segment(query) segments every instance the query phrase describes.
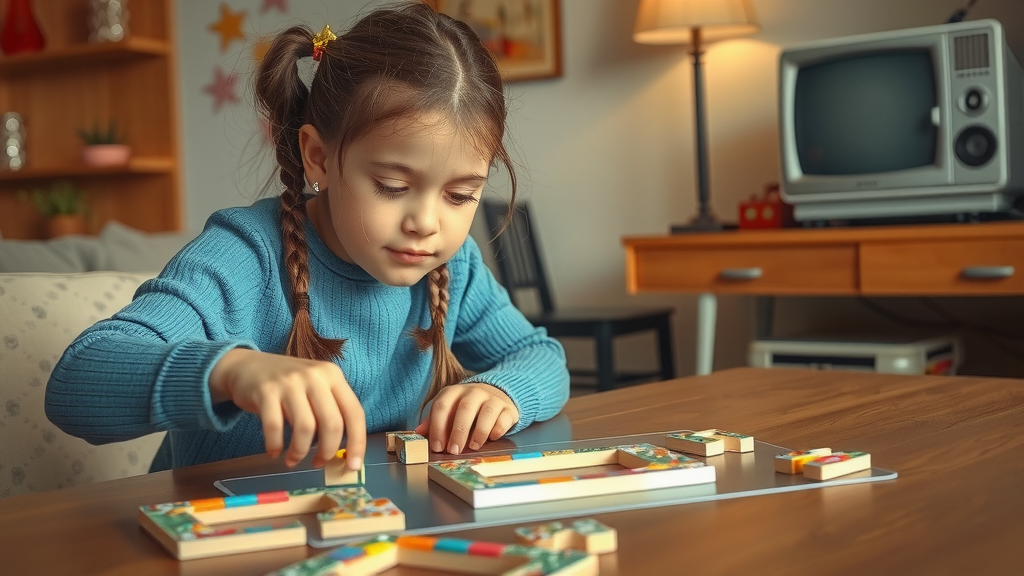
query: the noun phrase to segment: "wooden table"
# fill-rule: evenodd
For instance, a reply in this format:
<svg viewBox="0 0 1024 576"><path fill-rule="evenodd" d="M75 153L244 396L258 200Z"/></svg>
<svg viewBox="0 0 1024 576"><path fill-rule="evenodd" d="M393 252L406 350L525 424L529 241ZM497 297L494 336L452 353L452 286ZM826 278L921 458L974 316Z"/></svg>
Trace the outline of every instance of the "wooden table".
<svg viewBox="0 0 1024 576"><path fill-rule="evenodd" d="M698 294L697 374L707 374L712 370L717 294L731 293L767 296L1009 296L1024 295L1024 266L1024 222L993 222L977 224L965 224L805 229L746 230L712 233L625 237L626 271L628 292L686 292ZM759 332L770 332L771 302L763 298L759 303Z"/></svg>
<svg viewBox="0 0 1024 576"><path fill-rule="evenodd" d="M717 427L751 434L760 440L794 448L822 446L870 451L874 465L899 472L897 480L596 515L599 520L619 530L619 552L601 558L601 575L724 574L1024 574L1024 381L967 377L920 377L795 370L743 368L573 398L565 408L575 440L673 429ZM260 574L323 551L302 547L178 563L138 527L135 514L138 505L221 495L212 486L213 480L280 470L280 465L261 455L144 476L0 500L0 572L6 575L43 574L166 574L203 575ZM453 533L457 537L510 542L513 536L508 526ZM386 574L424 574L412 569L396 569Z"/></svg>

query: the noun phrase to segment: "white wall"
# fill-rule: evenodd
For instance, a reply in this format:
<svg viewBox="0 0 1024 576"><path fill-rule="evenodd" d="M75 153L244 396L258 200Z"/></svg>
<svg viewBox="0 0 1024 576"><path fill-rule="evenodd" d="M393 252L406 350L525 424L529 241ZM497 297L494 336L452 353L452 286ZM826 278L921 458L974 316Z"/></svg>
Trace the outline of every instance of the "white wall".
<svg viewBox="0 0 1024 576"><path fill-rule="evenodd" d="M671 224L685 222L695 210L691 65L684 46L646 46L633 43L630 36L638 0L562 0L564 75L560 78L511 84L510 130L520 164L521 196L531 200L558 302L580 305L644 304L676 306L676 340L680 374L692 374L694 363L694 297L682 295L626 295L621 236L664 232ZM753 37L710 45L705 60L713 211L722 219L736 221L736 203L777 179L776 64L780 47L805 40L944 22L966 0L752 0L762 31ZM202 91L217 64L245 76L254 63L249 48L237 42L223 55L218 51L218 38L206 28L218 18L218 3L201 0L178 0L187 227L198 229L214 209L252 202L269 173L269 158L258 153L261 144L248 97L213 114L210 97ZM261 14L262 0L226 0L233 11L247 10L246 33L268 34L299 18L317 29L326 22L341 30L373 0L290 0L287 16L273 10ZM851 299L780 299L777 325L782 332L853 321L878 330L895 329L894 323L866 321L863 307ZM720 298L717 369L745 364L746 344L753 332L753 300L742 296ZM1019 0L979 0L969 18L997 17L1005 24L1012 49L1024 57L1024 10ZM625 343L623 350L637 366L654 357L647 339L639 337ZM977 372L989 371L1004 358L985 349ZM571 363L586 361L589 350L569 343ZM1023 363L1011 363L995 371L1022 372ZM970 303L965 315L993 307ZM1002 299L1009 307L1022 308L1018 299ZM474 233L485 240L482 225Z"/></svg>

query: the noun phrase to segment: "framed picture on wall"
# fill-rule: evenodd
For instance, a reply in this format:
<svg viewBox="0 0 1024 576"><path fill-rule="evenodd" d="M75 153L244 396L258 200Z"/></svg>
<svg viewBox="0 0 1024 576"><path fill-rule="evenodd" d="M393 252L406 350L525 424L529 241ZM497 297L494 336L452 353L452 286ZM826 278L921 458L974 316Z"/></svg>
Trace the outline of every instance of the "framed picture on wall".
<svg viewBox="0 0 1024 576"><path fill-rule="evenodd" d="M505 80L512 81L561 76L561 41L559 0L425 0L436 10L466 23L479 35L483 42L495 57Z"/></svg>

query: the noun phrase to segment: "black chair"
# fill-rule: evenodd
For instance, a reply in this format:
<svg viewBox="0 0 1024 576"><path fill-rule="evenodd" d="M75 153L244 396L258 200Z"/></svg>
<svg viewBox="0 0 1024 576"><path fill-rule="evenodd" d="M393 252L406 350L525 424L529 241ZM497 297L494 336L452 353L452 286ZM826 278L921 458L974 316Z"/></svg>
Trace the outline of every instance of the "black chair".
<svg viewBox="0 0 1024 576"><path fill-rule="evenodd" d="M513 303L522 310L516 296L521 290L528 289L536 292L541 312L534 314L526 313L527 318L536 326L545 328L551 337L589 337L594 339L596 351L596 370L569 370L574 384L580 384L578 377L595 378L598 391L610 390L620 385L652 380L667 380L675 377L671 328L670 323L671 308L649 309L627 308L573 309L556 309L545 271L535 231L531 229L530 211L526 203L518 203L506 230L495 240L495 261L498 271L498 279L508 291ZM647 372L625 372L615 370L613 342L617 336L650 330L657 331L659 370ZM498 201L484 199L483 206L487 224L492 233L500 228L508 215L508 204Z"/></svg>

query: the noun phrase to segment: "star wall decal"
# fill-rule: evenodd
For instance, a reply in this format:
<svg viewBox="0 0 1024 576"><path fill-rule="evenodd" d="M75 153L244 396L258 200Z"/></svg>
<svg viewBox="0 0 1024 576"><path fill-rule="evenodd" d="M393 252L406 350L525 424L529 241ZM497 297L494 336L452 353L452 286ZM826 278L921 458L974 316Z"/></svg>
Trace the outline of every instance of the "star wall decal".
<svg viewBox="0 0 1024 576"><path fill-rule="evenodd" d="M246 15L246 10L241 10L238 12L232 12L229 6L224 3L220 3L220 20L209 25L208 29L220 36L220 49L222 53L226 50L232 41L236 39L241 40L245 40L245 35L241 29L242 23Z"/></svg>
<svg viewBox="0 0 1024 576"><path fill-rule="evenodd" d="M268 37L263 37L254 42L252 48L252 55L254 60L258 62L264 58L272 43L272 38Z"/></svg>
<svg viewBox="0 0 1024 576"><path fill-rule="evenodd" d="M202 88L203 92L210 94L213 98L213 112L216 114L225 103L237 103L239 98L235 91L238 78L237 74L231 73L225 74L218 65L214 70L214 76L213 80Z"/></svg>
<svg viewBox="0 0 1024 576"><path fill-rule="evenodd" d="M266 13L272 8L276 8L282 13L287 13L288 9L287 2L288 4L288 0L263 0L261 8L261 13Z"/></svg>

